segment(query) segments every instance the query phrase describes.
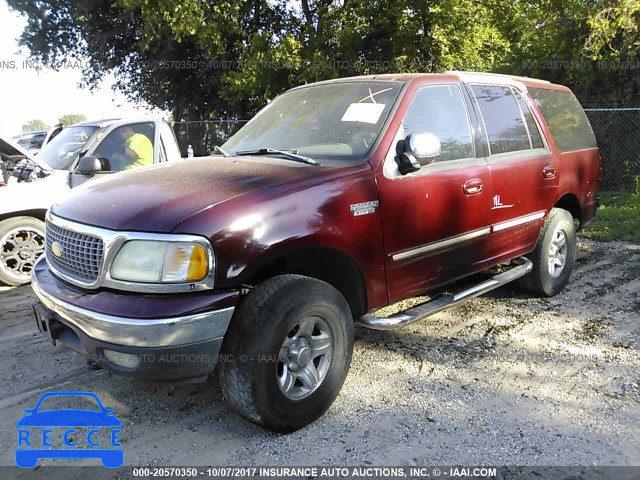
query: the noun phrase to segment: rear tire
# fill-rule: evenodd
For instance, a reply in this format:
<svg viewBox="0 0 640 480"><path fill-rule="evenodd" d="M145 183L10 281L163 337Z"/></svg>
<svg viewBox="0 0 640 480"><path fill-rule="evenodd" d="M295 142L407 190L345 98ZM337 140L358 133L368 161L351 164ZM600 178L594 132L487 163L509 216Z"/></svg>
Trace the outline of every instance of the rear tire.
<svg viewBox="0 0 640 480"><path fill-rule="evenodd" d="M349 307L345 299L334 287L323 281L298 275L282 275L270 279L251 291L239 308L224 338L220 368L220 382L225 398L239 414L253 422L274 431L291 432L312 422L324 414L338 395L349 369L354 341L354 329Z"/></svg>
<svg viewBox="0 0 640 480"><path fill-rule="evenodd" d="M569 280L576 256L576 228L573 217L568 211L554 207L550 212L541 231L534 251L527 256L533 263L533 271L518 281L523 289L541 296L554 296L564 289Z"/></svg>
<svg viewBox="0 0 640 480"><path fill-rule="evenodd" d="M0 283L12 286L16 286L29 283L31 279L31 272L36 262L44 252L44 236L45 226L42 221L33 217L21 216L6 219L0 222Z"/></svg>

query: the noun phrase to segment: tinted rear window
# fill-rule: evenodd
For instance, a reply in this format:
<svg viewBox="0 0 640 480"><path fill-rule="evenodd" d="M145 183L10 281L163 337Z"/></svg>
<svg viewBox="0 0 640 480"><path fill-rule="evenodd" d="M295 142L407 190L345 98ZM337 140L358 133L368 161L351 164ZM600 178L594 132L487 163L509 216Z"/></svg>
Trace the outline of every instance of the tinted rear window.
<svg viewBox="0 0 640 480"><path fill-rule="evenodd" d="M531 138L531 146L535 149L540 148L544 148L543 142L535 120L526 102L518 92L514 92L519 106L525 119L530 138Z"/></svg>
<svg viewBox="0 0 640 480"><path fill-rule="evenodd" d="M491 155L531 149L528 132L525 126L520 109L510 88L503 86L481 85L473 85L472 88L478 103L485 124Z"/></svg>
<svg viewBox="0 0 640 480"><path fill-rule="evenodd" d="M593 131L586 115L576 97L570 92L530 88L529 92L540 109L546 121L560 152L566 152L587 149L596 147L596 141Z"/></svg>

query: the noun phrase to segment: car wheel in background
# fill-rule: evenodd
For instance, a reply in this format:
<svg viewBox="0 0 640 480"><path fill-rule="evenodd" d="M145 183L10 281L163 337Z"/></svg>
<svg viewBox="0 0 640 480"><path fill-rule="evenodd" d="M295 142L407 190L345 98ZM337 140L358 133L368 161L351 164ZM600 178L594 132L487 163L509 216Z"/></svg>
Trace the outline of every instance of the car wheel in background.
<svg viewBox="0 0 640 480"><path fill-rule="evenodd" d="M12 286L21 285L30 282L32 270L36 262L44 252L45 245L44 234L44 223L40 220L32 217L23 216L6 219L0 222L0 283Z"/></svg>

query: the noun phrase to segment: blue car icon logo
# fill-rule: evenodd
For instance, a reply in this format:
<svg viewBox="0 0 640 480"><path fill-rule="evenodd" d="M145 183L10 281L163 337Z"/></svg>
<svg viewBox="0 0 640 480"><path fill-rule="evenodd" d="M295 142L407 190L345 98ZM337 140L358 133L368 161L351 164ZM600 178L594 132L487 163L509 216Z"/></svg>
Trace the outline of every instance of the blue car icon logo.
<svg viewBox="0 0 640 480"><path fill-rule="evenodd" d="M17 422L18 432L18 443L15 453L15 459L17 467L28 468L35 467L39 459L47 458L54 459L76 459L99 458L104 466L110 468L122 467L124 460L124 456L120 441L122 422L116 417L113 409L106 409L96 394L91 392L65 391L46 393L42 395L34 408L25 410L25 415ZM48 399L58 399L65 396L77 401L79 396L97 403L97 409L57 409L40 411L44 401Z"/></svg>

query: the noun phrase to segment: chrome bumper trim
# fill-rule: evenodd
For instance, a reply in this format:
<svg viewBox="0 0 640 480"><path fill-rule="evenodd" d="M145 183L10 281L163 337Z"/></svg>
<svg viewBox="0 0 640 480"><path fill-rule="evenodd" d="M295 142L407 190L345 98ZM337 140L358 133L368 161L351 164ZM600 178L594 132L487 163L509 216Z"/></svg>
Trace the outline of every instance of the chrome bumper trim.
<svg viewBox="0 0 640 480"><path fill-rule="evenodd" d="M35 275L32 280L32 288L37 298L44 306L58 314L69 326L79 329L91 338L102 341L119 345L142 347L162 347L183 345L223 337L231 320L234 311L234 307L191 315L177 317L157 319L137 319L107 315L74 306L55 297L41 288Z"/></svg>

